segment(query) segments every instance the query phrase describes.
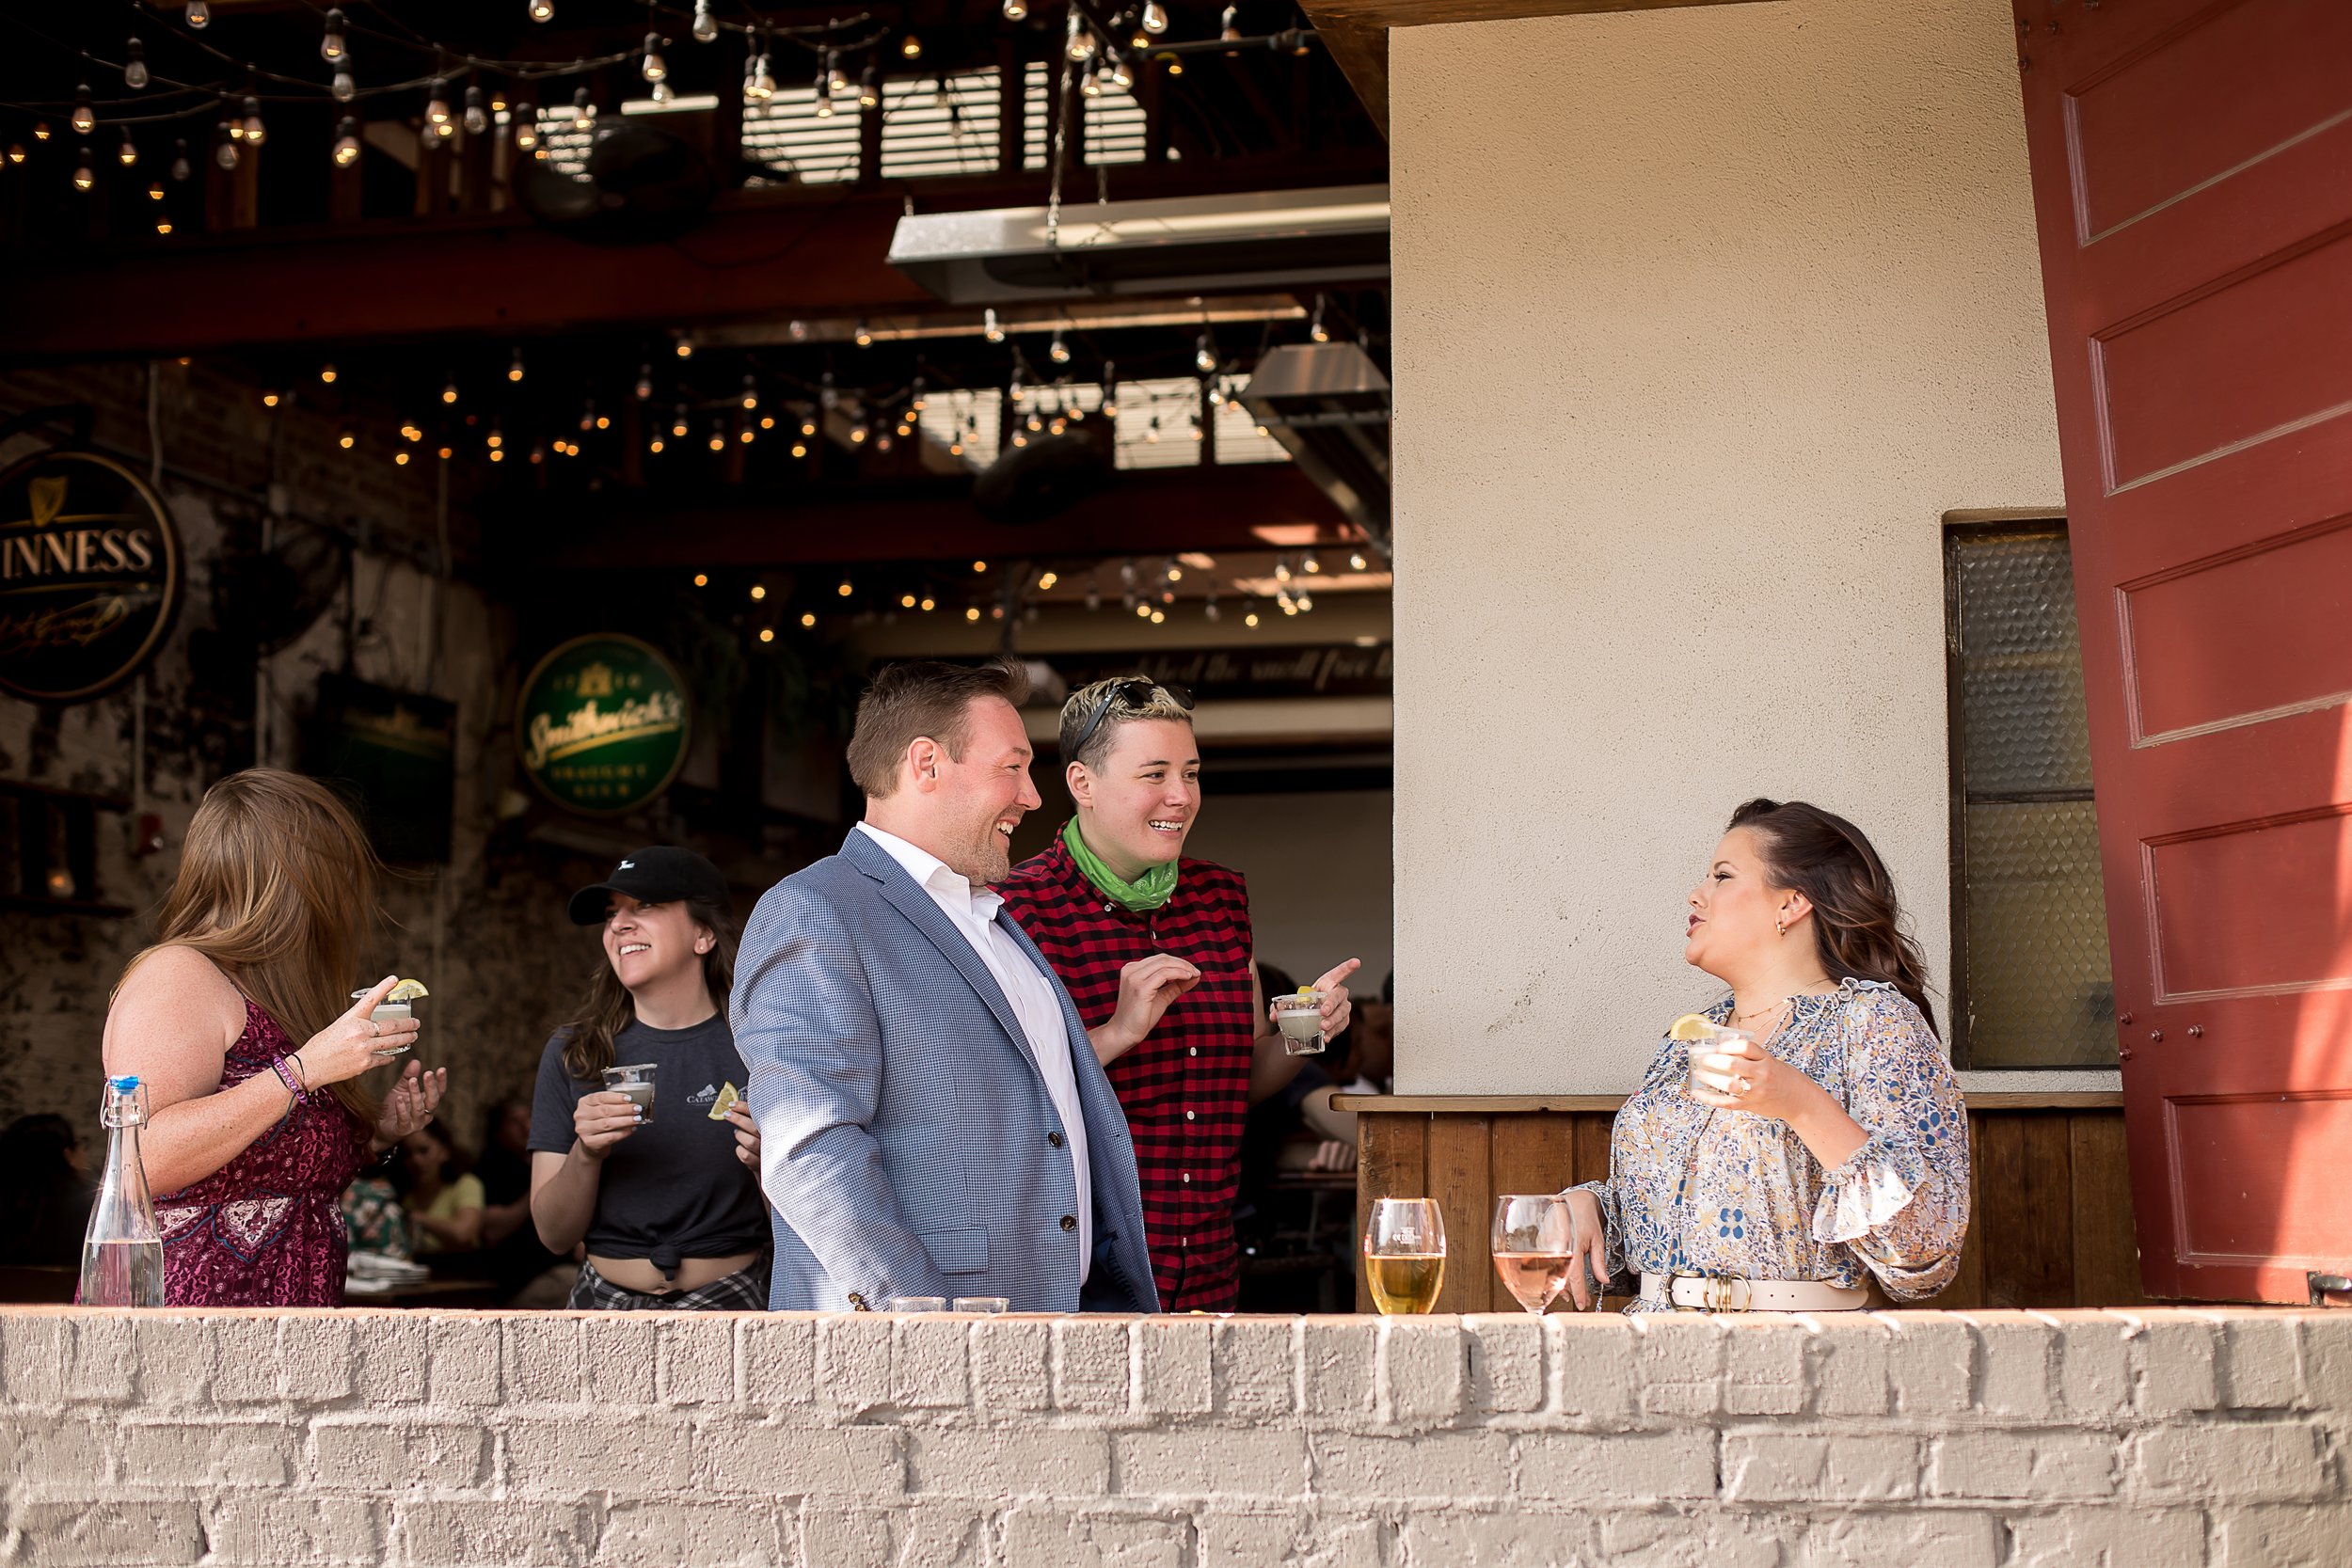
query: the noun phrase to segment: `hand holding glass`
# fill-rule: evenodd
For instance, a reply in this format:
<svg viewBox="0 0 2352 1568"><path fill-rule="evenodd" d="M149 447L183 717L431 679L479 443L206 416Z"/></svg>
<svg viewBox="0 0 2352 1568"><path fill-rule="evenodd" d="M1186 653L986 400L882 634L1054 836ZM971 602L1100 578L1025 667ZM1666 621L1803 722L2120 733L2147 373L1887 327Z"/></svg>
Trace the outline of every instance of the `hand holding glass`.
<svg viewBox="0 0 2352 1568"><path fill-rule="evenodd" d="M1565 1196L1558 1194L1500 1196L1496 1200L1491 1231L1491 1254L1498 1275L1508 1291L1530 1312L1540 1316L1567 1286L1569 1273L1577 1259L1574 1215Z"/></svg>
<svg viewBox="0 0 2352 1568"><path fill-rule="evenodd" d="M1381 1198L1374 1201L1362 1243L1369 1289L1376 1308L1384 1315L1424 1314L1433 1310L1442 1284L1446 1250L1442 1220L1436 1201L1426 1198Z"/></svg>

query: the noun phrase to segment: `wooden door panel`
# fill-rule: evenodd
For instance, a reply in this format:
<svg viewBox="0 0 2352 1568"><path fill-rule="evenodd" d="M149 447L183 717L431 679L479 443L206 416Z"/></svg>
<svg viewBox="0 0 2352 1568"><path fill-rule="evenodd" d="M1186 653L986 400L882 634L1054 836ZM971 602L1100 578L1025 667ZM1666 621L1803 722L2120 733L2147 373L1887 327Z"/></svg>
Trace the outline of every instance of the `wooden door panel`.
<svg viewBox="0 0 2352 1568"><path fill-rule="evenodd" d="M2199 734L2352 703L2352 515L2121 584L2118 604L2132 744L2145 746L2189 738Z"/></svg>
<svg viewBox="0 0 2352 1568"><path fill-rule="evenodd" d="M2328 242L2257 261L2227 281L2092 340L2107 490L2115 491L2352 413L2352 313L2343 303L2352 293L2352 230Z"/></svg>
<svg viewBox="0 0 2352 1568"><path fill-rule="evenodd" d="M2338 0L2164 0L2090 7L2077 0L2014 0L2076 584L2141 1267L2152 1295L2305 1300L2302 1270L2351 1259L2352 1175L2352 637L2344 632L2352 604L2352 7Z"/></svg>
<svg viewBox="0 0 2352 1568"><path fill-rule="evenodd" d="M2299 37L2267 25L2258 7L2205 6L2203 16L2175 28L2068 96L2082 241L2103 238L2184 195L2275 154L2347 109L2345 84L2352 81L2352 8L2322 11Z"/></svg>

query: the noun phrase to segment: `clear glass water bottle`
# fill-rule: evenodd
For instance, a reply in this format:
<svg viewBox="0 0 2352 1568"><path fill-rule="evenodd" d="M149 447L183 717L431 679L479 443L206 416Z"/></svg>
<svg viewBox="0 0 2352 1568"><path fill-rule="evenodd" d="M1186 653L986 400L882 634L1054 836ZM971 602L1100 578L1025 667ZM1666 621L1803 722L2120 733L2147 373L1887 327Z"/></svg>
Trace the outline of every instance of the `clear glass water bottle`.
<svg viewBox="0 0 2352 1568"><path fill-rule="evenodd" d="M139 1129L148 1121L147 1094L135 1075L108 1076L101 1117L110 1132L106 1164L85 1237L78 1298L81 1305L103 1307L162 1307L165 1301L165 1270L162 1240L140 1154Z"/></svg>

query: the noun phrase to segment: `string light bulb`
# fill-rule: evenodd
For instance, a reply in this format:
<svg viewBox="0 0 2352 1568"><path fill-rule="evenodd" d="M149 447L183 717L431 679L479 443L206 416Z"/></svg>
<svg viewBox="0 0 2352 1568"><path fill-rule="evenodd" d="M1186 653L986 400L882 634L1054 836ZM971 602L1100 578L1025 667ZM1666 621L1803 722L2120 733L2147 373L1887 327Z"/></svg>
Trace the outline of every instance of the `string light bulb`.
<svg viewBox="0 0 2352 1568"><path fill-rule="evenodd" d="M1197 341L1195 362L1198 369L1204 375L1215 372L1218 365L1218 357L1210 333L1203 329Z"/></svg>
<svg viewBox="0 0 2352 1568"><path fill-rule="evenodd" d="M861 75L858 92L858 102L862 109L871 110L879 105L881 98L877 66L869 63L864 70Z"/></svg>
<svg viewBox="0 0 2352 1568"><path fill-rule="evenodd" d="M985 308L984 311L983 327L985 340L992 344L1003 343L1006 335L993 308Z"/></svg>
<svg viewBox="0 0 2352 1568"><path fill-rule="evenodd" d="M1003 0L1001 10L1005 21L1017 24L1025 20L1028 15L1028 7L1025 0Z"/></svg>
<svg viewBox="0 0 2352 1568"><path fill-rule="evenodd" d="M175 158L170 169L170 176L176 182L184 182L192 177L192 169L187 154L186 138L176 138L175 143Z"/></svg>
<svg viewBox="0 0 2352 1568"><path fill-rule="evenodd" d="M356 435L352 428L345 426L341 430L338 439L338 444L341 449L349 450L356 445Z"/></svg>
<svg viewBox="0 0 2352 1568"><path fill-rule="evenodd" d="M1083 64L1091 60L1097 52L1097 40L1074 3L1069 14L1066 31L1065 55L1072 63Z"/></svg>
<svg viewBox="0 0 2352 1568"><path fill-rule="evenodd" d="M1317 343L1324 343L1329 341L1329 332L1325 324L1326 295L1318 293L1310 322L1310 336L1311 341Z"/></svg>
<svg viewBox="0 0 2352 1568"><path fill-rule="evenodd" d="M518 383L524 379L526 372L523 357L518 346L514 349L506 375L510 383Z"/></svg>
<svg viewBox="0 0 2352 1568"><path fill-rule="evenodd" d="M471 84L465 89L463 122L465 129L469 135L482 135L489 130L490 122L484 92L479 84Z"/></svg>
<svg viewBox="0 0 2352 1568"><path fill-rule="evenodd" d="M337 368L331 360L322 364L320 374L321 384L333 385L338 377Z"/></svg>
<svg viewBox="0 0 2352 1568"><path fill-rule="evenodd" d="M1108 56L1108 80L1113 87L1122 91L1132 90L1135 76L1127 54L1114 49L1105 51Z"/></svg>
<svg viewBox="0 0 2352 1568"><path fill-rule="evenodd" d="M854 590L852 581L845 578L837 586L836 592L838 596L845 598L852 596Z"/></svg>
<svg viewBox="0 0 2352 1568"><path fill-rule="evenodd" d="M211 18L207 0L187 0L183 16L184 24L193 29L201 30L208 25Z"/></svg>
<svg viewBox="0 0 2352 1568"><path fill-rule="evenodd" d="M78 154L78 161L72 176L72 184L77 191L87 192L93 188L95 182L87 144L83 144Z"/></svg>
<svg viewBox="0 0 2352 1568"><path fill-rule="evenodd" d="M143 89L150 85L151 75L143 55L143 43L137 37L132 37L126 40L123 74L126 87L135 91Z"/></svg>
<svg viewBox="0 0 2352 1568"><path fill-rule="evenodd" d="M824 55L824 73L826 88L831 94L843 95L849 91L850 84L844 68L841 63L839 50L828 49Z"/></svg>
<svg viewBox="0 0 2352 1568"><path fill-rule="evenodd" d="M740 405L746 411L755 410L758 405L758 397L755 373L747 372L743 379L743 388L740 399Z"/></svg>
<svg viewBox="0 0 2352 1568"><path fill-rule="evenodd" d="M1313 549L1310 548L1302 554L1299 568L1305 573L1311 575L1320 574L1322 568L1319 557Z"/></svg>
<svg viewBox="0 0 2352 1568"><path fill-rule="evenodd" d="M1106 419L1115 420L1118 415L1116 365L1114 361L1105 360L1101 380L1101 400L1099 411Z"/></svg>
<svg viewBox="0 0 2352 1568"><path fill-rule="evenodd" d="M747 103L764 103L772 98L776 89L770 57L764 50L753 54L748 59L742 95Z"/></svg>
<svg viewBox="0 0 2352 1568"><path fill-rule="evenodd" d="M553 0L528 0L528 15L532 21L544 24L551 20L554 13Z"/></svg>
<svg viewBox="0 0 2352 1568"><path fill-rule="evenodd" d="M540 140L538 122L540 111L536 104L528 103L518 106L513 117L515 147L519 150L528 152L538 147Z"/></svg>
<svg viewBox="0 0 2352 1568"><path fill-rule="evenodd" d="M909 408L912 413L918 414L926 408L926 383L924 377L917 375L911 382Z"/></svg>
<svg viewBox="0 0 2352 1568"><path fill-rule="evenodd" d="M816 79L815 86L814 115L817 119L831 119L834 112L832 85L828 73L820 68Z"/></svg>
<svg viewBox="0 0 2352 1568"><path fill-rule="evenodd" d="M87 136L95 127L96 119L91 100L91 89L86 83L76 87L76 101L70 117L70 123L76 134Z"/></svg>
<svg viewBox="0 0 2352 1568"><path fill-rule="evenodd" d="M588 87L583 86L576 90L573 101L572 121L574 130L584 133L592 130L597 118L597 110L591 99Z"/></svg>
<svg viewBox="0 0 2352 1568"><path fill-rule="evenodd" d="M1053 335L1049 350L1049 356L1055 364L1065 364L1070 361L1071 352L1066 343L1061 327L1057 327Z"/></svg>
<svg viewBox="0 0 2352 1568"><path fill-rule="evenodd" d="M428 100L424 113L427 123L437 135L448 135L452 113L447 98L448 87L445 78L434 77L428 86Z"/></svg>
<svg viewBox="0 0 2352 1568"><path fill-rule="evenodd" d="M1351 552L1348 558L1348 565L1354 571L1362 572L1368 569L1368 560L1360 550Z"/></svg>
<svg viewBox="0 0 2352 1568"><path fill-rule="evenodd" d="M903 58L910 61L918 60L921 56L923 47L919 39L915 34L910 32L903 37L900 45L900 52Z"/></svg>
<svg viewBox="0 0 2352 1568"><path fill-rule="evenodd" d="M24 163L27 155L21 143L11 142L7 150L8 161L12 165L20 166Z"/></svg>
<svg viewBox="0 0 2352 1568"><path fill-rule="evenodd" d="M440 400L444 405L453 405L459 399L459 390L453 377L446 382L440 393Z"/></svg>
<svg viewBox="0 0 2352 1568"><path fill-rule="evenodd" d="M1241 40L1242 35L1237 24L1237 6L1228 6L1221 14L1220 41L1236 42Z"/></svg>
<svg viewBox="0 0 2352 1568"><path fill-rule="evenodd" d="M335 102L346 103L356 101L357 93L356 78L346 67L339 67L333 74L330 84L330 95Z"/></svg>
<svg viewBox="0 0 2352 1568"><path fill-rule="evenodd" d="M342 62L347 58L349 53L344 32L345 19L343 11L338 8L330 8L326 13L324 20L324 33L320 48L321 58L330 63Z"/></svg>
<svg viewBox="0 0 2352 1568"><path fill-rule="evenodd" d="M658 33L650 32L644 38L641 73L643 79L651 84L664 83L668 76L668 68L660 53L661 39Z"/></svg>
<svg viewBox="0 0 2352 1568"><path fill-rule="evenodd" d="M672 437L682 439L689 434L688 409L686 404L680 404L675 406L671 431Z"/></svg>
<svg viewBox="0 0 2352 1568"><path fill-rule="evenodd" d="M128 168L135 166L139 155L130 129L125 127L118 155L119 160L122 166Z"/></svg>
<svg viewBox="0 0 2352 1568"><path fill-rule="evenodd" d="M147 191L151 200L160 201L165 199L167 193L165 187L161 182L152 182Z"/></svg>
<svg viewBox="0 0 2352 1568"><path fill-rule="evenodd" d="M244 136L248 145L255 147L262 145L266 138L266 129L262 117L260 102L257 97L247 96L243 103L243 125Z"/></svg>
<svg viewBox="0 0 2352 1568"><path fill-rule="evenodd" d="M36 140L44 142L51 138L52 132L46 121L37 121L33 129L33 134Z"/></svg>
<svg viewBox="0 0 2352 1568"><path fill-rule="evenodd" d="M1140 14L1140 24L1146 33L1156 36L1166 33L1169 25L1169 16L1161 0L1146 0Z"/></svg>
<svg viewBox="0 0 2352 1568"><path fill-rule="evenodd" d="M641 365L640 372L634 387L634 394L640 402L649 401L655 392L650 363Z"/></svg>
<svg viewBox="0 0 2352 1568"><path fill-rule="evenodd" d="M873 339L869 325L865 319L861 318L857 324L853 333L853 341L861 348L870 346Z"/></svg>

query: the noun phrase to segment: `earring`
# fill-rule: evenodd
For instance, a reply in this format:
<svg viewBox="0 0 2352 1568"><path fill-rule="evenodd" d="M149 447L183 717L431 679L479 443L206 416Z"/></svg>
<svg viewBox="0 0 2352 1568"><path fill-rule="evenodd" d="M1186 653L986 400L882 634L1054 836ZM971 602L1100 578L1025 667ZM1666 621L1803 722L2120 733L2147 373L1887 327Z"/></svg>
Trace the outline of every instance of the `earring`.
<svg viewBox="0 0 2352 1568"><path fill-rule="evenodd" d="M1775 919L1775 926L1776 934L1785 938L1786 932L1785 923L1779 919Z"/></svg>

